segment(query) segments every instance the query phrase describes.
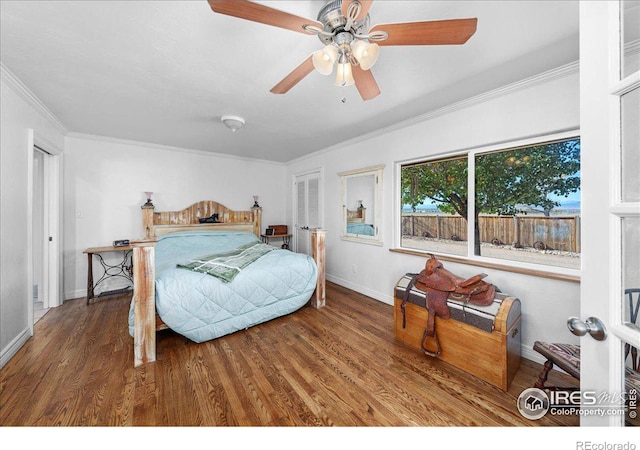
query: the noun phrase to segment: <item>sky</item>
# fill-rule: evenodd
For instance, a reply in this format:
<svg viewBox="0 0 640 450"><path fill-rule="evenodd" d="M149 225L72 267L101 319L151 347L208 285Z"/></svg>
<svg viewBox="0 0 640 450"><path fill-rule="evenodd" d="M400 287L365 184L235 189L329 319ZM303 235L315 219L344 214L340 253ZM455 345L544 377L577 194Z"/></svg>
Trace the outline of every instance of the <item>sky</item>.
<svg viewBox="0 0 640 450"><path fill-rule="evenodd" d="M553 194L548 197L551 199L560 202L561 206L558 208L561 209L564 207L569 207L572 209L579 209L581 200L581 193L579 189L577 192L569 194L567 197L554 195ZM429 201L425 201L422 205L417 207L418 210L425 209L436 209L434 203ZM412 208L408 205L404 205L402 209L409 212Z"/></svg>

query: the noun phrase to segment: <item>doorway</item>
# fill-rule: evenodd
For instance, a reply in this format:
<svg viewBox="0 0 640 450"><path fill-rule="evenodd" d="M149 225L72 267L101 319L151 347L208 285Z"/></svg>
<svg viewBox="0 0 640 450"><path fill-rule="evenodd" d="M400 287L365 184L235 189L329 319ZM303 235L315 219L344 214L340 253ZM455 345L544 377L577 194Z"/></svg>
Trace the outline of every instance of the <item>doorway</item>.
<svg viewBox="0 0 640 450"><path fill-rule="evenodd" d="M26 245L27 265L30 269L27 278L27 301L28 322L31 336L34 332L34 325L49 309L63 304L61 270L62 265L61 218L62 149L32 129L28 129L27 144L27 158L28 162L27 173L27 209L28 213L27 224L27 241Z"/></svg>
<svg viewBox="0 0 640 450"><path fill-rule="evenodd" d="M48 253L49 225L49 214L50 202L45 188L48 180L48 159L51 155L34 144L33 153L33 195L32 218L32 264L33 278L32 282L33 302L33 324L45 315L49 308L49 257Z"/></svg>

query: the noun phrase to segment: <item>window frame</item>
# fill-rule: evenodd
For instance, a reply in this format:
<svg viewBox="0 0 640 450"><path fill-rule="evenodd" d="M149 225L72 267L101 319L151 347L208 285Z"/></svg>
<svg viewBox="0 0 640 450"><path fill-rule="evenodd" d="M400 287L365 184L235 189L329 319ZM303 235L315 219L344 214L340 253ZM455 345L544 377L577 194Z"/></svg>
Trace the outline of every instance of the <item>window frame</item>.
<svg viewBox="0 0 640 450"><path fill-rule="evenodd" d="M468 177L467 186L469 204L468 209L468 214L471 218L475 213L475 160L478 155L536 145L547 142L580 138L580 129L571 129L547 134L533 136L516 140L512 140L454 151L435 153L431 155L394 162L394 234L393 238L394 246L390 251L421 256L433 254L443 260L525 274L576 282L580 280L581 269L573 269L556 266L494 258L474 254L474 245L475 233L473 221L467 221L467 236L471 237L467 242L467 256L461 256L433 251L421 250L402 246L402 214L401 179L403 166L413 164L462 156L467 156Z"/></svg>

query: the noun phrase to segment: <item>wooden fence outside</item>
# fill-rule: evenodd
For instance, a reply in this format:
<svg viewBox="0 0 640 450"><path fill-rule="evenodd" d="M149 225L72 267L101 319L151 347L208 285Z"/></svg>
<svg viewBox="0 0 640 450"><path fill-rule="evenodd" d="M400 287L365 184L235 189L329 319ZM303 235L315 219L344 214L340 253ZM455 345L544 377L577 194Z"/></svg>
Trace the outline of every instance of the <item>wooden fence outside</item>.
<svg viewBox="0 0 640 450"><path fill-rule="evenodd" d="M524 247L533 247L536 242L543 242L549 249L580 253L580 216L485 216L481 215L479 219L480 237L481 242L491 242L496 239L505 244L510 244L517 242ZM460 216L417 214L402 214L402 236L426 237L467 241L467 221Z"/></svg>

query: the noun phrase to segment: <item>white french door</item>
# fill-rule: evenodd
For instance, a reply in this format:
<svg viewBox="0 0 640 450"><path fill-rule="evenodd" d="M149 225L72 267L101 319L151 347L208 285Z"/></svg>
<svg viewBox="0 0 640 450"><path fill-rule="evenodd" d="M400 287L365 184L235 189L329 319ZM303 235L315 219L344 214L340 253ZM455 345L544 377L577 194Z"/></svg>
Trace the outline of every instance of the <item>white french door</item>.
<svg viewBox="0 0 640 450"><path fill-rule="evenodd" d="M293 210L294 216L294 239L296 252L311 255L312 251L311 246L311 230L322 227L322 170L316 170L311 172L295 175L294 180L293 192L294 206Z"/></svg>
<svg viewBox="0 0 640 450"><path fill-rule="evenodd" d="M619 398L624 391L630 362L625 360L624 349L625 343L640 348L640 327L630 323L630 313L625 292L627 288L640 288L640 124L640 74L638 60L640 1L580 1L580 24L581 126L583 194L583 247L581 287L581 319L594 324L597 317L606 330L605 340L595 340L590 333L581 338L581 391L610 395L609 405L599 401L596 407L612 413L600 415L585 414L581 416L581 426L616 426L637 424L637 400L631 408Z"/></svg>

